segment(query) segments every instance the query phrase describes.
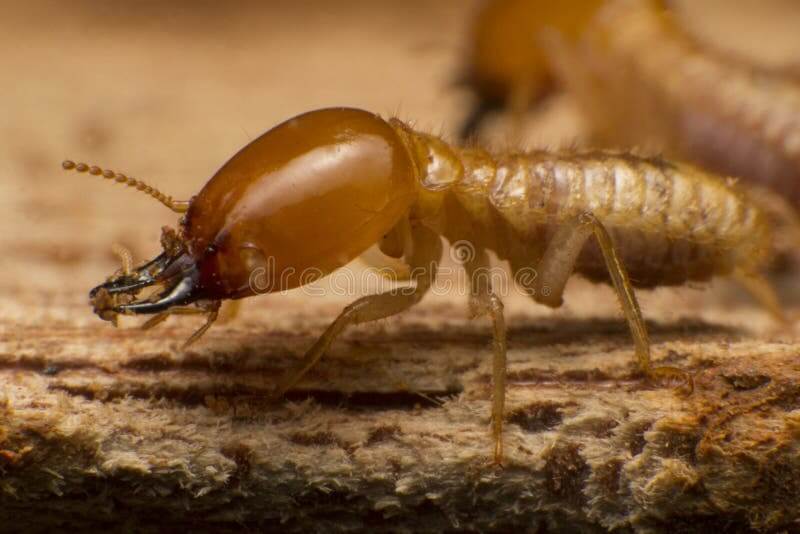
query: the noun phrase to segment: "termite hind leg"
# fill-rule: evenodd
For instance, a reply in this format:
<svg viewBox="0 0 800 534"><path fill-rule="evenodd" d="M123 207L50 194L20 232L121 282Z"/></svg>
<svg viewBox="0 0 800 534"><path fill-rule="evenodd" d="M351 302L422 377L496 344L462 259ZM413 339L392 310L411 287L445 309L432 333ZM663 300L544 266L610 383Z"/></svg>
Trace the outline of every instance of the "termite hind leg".
<svg viewBox="0 0 800 534"><path fill-rule="evenodd" d="M321 359L332 343L348 326L368 322L393 316L409 308L421 300L433 283L442 250L441 240L437 234L422 226L412 229L410 238L412 242L407 244L406 250L413 251L406 259L413 273L414 287L400 288L381 293L360 298L346 307L306 353L299 364L288 372L275 390L274 398L280 398L290 389Z"/></svg>
<svg viewBox="0 0 800 534"><path fill-rule="evenodd" d="M671 378L681 378L690 393L693 389L693 381L690 373L675 367L653 367L651 363L650 344L642 314L631 283L608 232L601 222L592 213L583 213L559 228L548 245L539 265L534 297L538 302L555 307L561 305L564 288L573 270L578 256L589 237L594 235L598 243L633 339L638 362L645 375L650 379Z"/></svg>
<svg viewBox="0 0 800 534"><path fill-rule="evenodd" d="M503 444L502 437L505 406L507 359L506 327L504 318L502 301L494 292L491 284L488 257L484 249L474 250L470 258L465 261L464 265L470 285L470 307L473 317L486 315L491 318L493 325L493 358L492 362L493 386L492 409L492 432L494 443L494 462L498 465L502 464L503 452Z"/></svg>
<svg viewBox="0 0 800 534"><path fill-rule="evenodd" d="M788 326L791 322L784 312L783 308L772 286L761 274L746 272L736 268L732 274L732 278L745 288L750 295L781 325Z"/></svg>

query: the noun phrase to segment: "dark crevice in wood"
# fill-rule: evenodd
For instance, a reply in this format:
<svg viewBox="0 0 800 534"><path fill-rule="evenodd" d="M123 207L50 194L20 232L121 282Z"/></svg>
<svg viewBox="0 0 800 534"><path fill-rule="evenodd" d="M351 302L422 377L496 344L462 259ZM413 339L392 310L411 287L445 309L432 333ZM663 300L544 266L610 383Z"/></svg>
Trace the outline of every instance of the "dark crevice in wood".
<svg viewBox="0 0 800 534"><path fill-rule="evenodd" d="M223 401L233 405L246 403L249 408L259 408L266 409L278 407L284 402L302 402L310 400L322 406L334 407L339 410L356 411L411 410L439 408L442 401L459 394L462 390L454 388L445 390L412 392L408 391L379 392L375 391L347 392L327 390L296 390L288 392L280 402L271 401L271 391L245 387L227 388L201 388L193 387L177 389L163 387L149 388L132 387L111 391L107 390L99 391L89 386L75 386L58 384L50 386L54 390L63 391L71 395L104 402L109 402L124 398L130 398L156 400L171 400L190 407L207 405L211 402L218 404Z"/></svg>

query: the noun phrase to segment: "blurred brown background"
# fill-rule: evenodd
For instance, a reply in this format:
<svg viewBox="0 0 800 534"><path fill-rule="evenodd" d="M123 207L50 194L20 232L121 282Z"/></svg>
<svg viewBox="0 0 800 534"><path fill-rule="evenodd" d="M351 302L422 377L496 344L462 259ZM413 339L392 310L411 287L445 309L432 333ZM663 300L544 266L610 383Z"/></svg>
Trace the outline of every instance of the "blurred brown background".
<svg viewBox="0 0 800 534"><path fill-rule="evenodd" d="M468 43L470 22L479 2L456 0L386 2L382 1L160 2L40 1L22 3L2 2L4 28L0 36L0 101L4 105L0 119L0 251L0 292L5 328L23 324L32 328L54 320L101 328L86 304L86 291L119 265L109 248L114 241L131 247L138 261L157 252L160 226L175 223L175 216L151 200L88 176L62 173L59 162L65 157L109 167L145 180L177 198L186 198L195 192L232 153L263 131L296 113L331 105L357 106L412 121L419 127L448 135L457 129L471 102L470 94L455 84ZM798 3L788 0L729 2L722 0L677 2L689 27L729 49L775 64L790 61L800 48ZM511 140L517 144L555 144L580 134L580 121L567 98L558 98L528 117L525 139ZM502 117L492 122L487 136L498 146L509 145Z"/></svg>

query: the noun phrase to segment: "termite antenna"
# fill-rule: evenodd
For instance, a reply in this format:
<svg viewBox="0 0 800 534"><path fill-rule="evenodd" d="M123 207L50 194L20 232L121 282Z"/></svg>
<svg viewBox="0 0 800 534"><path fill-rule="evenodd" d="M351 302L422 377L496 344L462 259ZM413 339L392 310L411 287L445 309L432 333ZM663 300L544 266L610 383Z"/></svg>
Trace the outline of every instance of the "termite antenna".
<svg viewBox="0 0 800 534"><path fill-rule="evenodd" d="M122 264L122 271L124 275L130 275L133 270L133 260L132 253L125 247L119 244L115 243L111 246L112 251L119 257Z"/></svg>
<svg viewBox="0 0 800 534"><path fill-rule="evenodd" d="M98 176L102 176L106 179L112 180L135 188L154 198L173 211L177 213L184 213L188 210L189 202L185 201L174 200L171 196L167 195L139 180L129 177L124 174L84 163L76 163L70 160L64 160L61 167L65 170L73 170L80 173L87 173Z"/></svg>

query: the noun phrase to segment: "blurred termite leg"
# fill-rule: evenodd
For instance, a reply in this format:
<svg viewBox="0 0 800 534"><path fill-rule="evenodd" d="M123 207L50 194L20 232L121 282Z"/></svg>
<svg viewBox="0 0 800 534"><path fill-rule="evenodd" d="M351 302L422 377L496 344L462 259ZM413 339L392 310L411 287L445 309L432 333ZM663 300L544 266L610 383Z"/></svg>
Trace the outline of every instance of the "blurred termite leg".
<svg viewBox="0 0 800 534"><path fill-rule="evenodd" d="M433 283L442 251L441 237L422 225L411 230L411 242L405 244L404 249L411 252L405 258L411 269L414 286L406 288L398 288L382 293L362 297L346 307L306 353L300 362L284 376L274 394L277 399L282 396L290 389L321 359L332 343L348 326L390 317L406 310L421 300Z"/></svg>
<svg viewBox="0 0 800 534"><path fill-rule="evenodd" d="M499 111L503 108L503 103L495 99L483 98L479 98L473 107L464 122L459 132L459 139L462 143L477 138L481 127L489 116Z"/></svg>
<svg viewBox="0 0 800 534"><path fill-rule="evenodd" d="M531 108L543 101L553 93L552 85L543 86L542 82L537 83L531 79L517 81L510 91L505 100L501 100L484 97L478 100L464 122L459 133L459 138L462 143L478 138L481 128L490 115L501 112L505 109L509 110L511 121L511 126L509 138L518 141L523 141L524 122L526 114Z"/></svg>
<svg viewBox="0 0 800 534"><path fill-rule="evenodd" d="M212 301L202 307L173 307L166 311L158 313L142 324L140 328L144 330L151 329L162 322L171 315L190 315L205 314L207 317L206 322L186 340L181 349L185 349L200 338L210 327L217 319L220 306L220 301Z"/></svg>
<svg viewBox="0 0 800 534"><path fill-rule="evenodd" d="M239 316L241 308L241 300L234 300L224 303L226 304L222 307L217 319L217 324L227 324L235 320Z"/></svg>
<svg viewBox="0 0 800 534"><path fill-rule="evenodd" d="M634 342L636 355L641 369L649 379L668 378L682 378L690 393L693 389L693 379L689 373L678 368L665 366L653 367L651 363L650 344L644 320L630 280L624 267L621 262L611 238L603 224L592 213L583 213L560 227L550 242L540 262L534 298L541 303L554 307L561 306L564 287L574 268L576 261L588 238L593 235L597 240L612 282Z"/></svg>
<svg viewBox="0 0 800 534"><path fill-rule="evenodd" d="M140 326L140 329L145 330L151 329L165 320L171 315L193 315L207 313L205 310L199 308L189 307L173 307L166 311L158 313L149 319Z"/></svg>
<svg viewBox="0 0 800 534"><path fill-rule="evenodd" d="M221 302L219 301L211 301L205 305L205 310L199 310L204 311L207 315L206 322L184 342L181 348L183 351L187 348L205 334L205 333L214 323L217 319Z"/></svg>
<svg viewBox="0 0 800 534"><path fill-rule="evenodd" d="M618 110L605 104L596 96L605 94L608 90L604 85L604 81L593 71L586 64L594 65L582 55L590 55L596 51L584 51L582 42L571 42L562 34L555 30L550 29L541 31L537 40L553 72L561 84L580 102L590 102L596 105L587 105L585 110L580 110L591 121L592 127L590 134L592 143L602 146L608 144L609 134L603 129L604 125L616 123L611 122L611 117ZM614 82L620 83L615 77Z"/></svg>
<svg viewBox="0 0 800 534"><path fill-rule="evenodd" d="M800 215L795 207L783 196L765 187L751 184L737 184L744 189L748 196L766 215L773 229L773 243L775 258L769 267L769 273L794 272L800 263Z"/></svg>
<svg viewBox="0 0 800 534"><path fill-rule="evenodd" d="M470 285L470 296L469 305L473 318L487 315L493 322L493 357L492 364L493 386L492 409L492 431L494 443L494 463L502 464L503 449L502 436L505 405L507 362L506 326L504 319L502 300L494 293L491 283L488 256L483 248L474 250L474 254L463 263Z"/></svg>
<svg viewBox="0 0 800 534"><path fill-rule="evenodd" d="M525 118L526 114L530 109L536 100L541 100L548 91L543 91L541 87L537 87L533 80L529 79L518 80L509 95L507 104L511 114L511 121L509 138L517 143L522 143L524 139L523 135Z"/></svg>
<svg viewBox="0 0 800 534"><path fill-rule="evenodd" d="M149 319L140 326L140 329L147 330L151 329L167 319L171 312L162 312L155 315Z"/></svg>
<svg viewBox="0 0 800 534"><path fill-rule="evenodd" d="M738 283L743 286L752 297L779 323L784 326L790 325L790 323L771 284L761 274L746 272L738 268L733 271L731 276Z"/></svg>

